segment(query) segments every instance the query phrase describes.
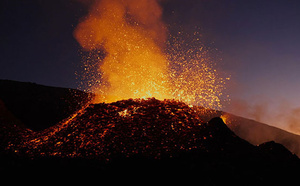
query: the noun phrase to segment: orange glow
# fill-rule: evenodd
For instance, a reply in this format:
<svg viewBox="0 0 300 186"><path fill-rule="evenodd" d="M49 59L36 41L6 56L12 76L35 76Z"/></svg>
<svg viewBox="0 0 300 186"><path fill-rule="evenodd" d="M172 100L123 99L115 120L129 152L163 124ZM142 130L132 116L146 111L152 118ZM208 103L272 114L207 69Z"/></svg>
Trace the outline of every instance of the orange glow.
<svg viewBox="0 0 300 186"><path fill-rule="evenodd" d="M175 37L169 39L176 40L171 44L167 42L167 31L162 19L162 9L156 0L96 0L89 13L78 25L74 33L75 37L85 51L89 53L84 60L85 74L83 79L88 80L86 90L94 92L96 95L94 103L104 102L108 103L131 98L149 98L154 97L159 100L170 99L179 100L191 105L200 105L205 107L217 109L221 107L221 98L226 79L221 78L207 54L209 52L202 46L194 46L190 45L185 42L178 42ZM173 49L165 51L169 47ZM193 37L198 37L195 33ZM195 39L199 42L199 37Z"/></svg>
<svg viewBox="0 0 300 186"><path fill-rule="evenodd" d="M224 115L223 113L220 117L226 125L229 125L231 123L230 118L230 116L229 115L225 113Z"/></svg>
<svg viewBox="0 0 300 186"><path fill-rule="evenodd" d="M106 53L104 60L99 60L99 71L103 73L101 78L109 84L100 83L92 88L97 95L95 102L112 102L123 99L156 97L158 99L171 98L168 81L167 72L168 68L166 59L161 51L160 46L165 40L166 33L163 24L160 19L161 18L162 10L156 1L148 0L133 0L129 1L117 0L102 0L95 4L87 17L78 26L75 32L75 36L83 48L87 50L104 49Z"/></svg>
<svg viewBox="0 0 300 186"><path fill-rule="evenodd" d="M86 106L65 120L55 125L40 132L32 132L21 140L12 140L6 149L11 149L16 153L21 152L32 158L37 157L47 157L90 158L107 161L111 158L114 158L115 153L124 155L127 157L137 154L145 155L148 157L160 158L162 154L172 156L176 153L186 151L193 149L205 149L204 140L208 138L210 133L206 133L204 122L199 115L202 108L191 107L181 102L173 100L168 100L160 101L154 98L150 99L131 99L110 103L91 104Z"/></svg>

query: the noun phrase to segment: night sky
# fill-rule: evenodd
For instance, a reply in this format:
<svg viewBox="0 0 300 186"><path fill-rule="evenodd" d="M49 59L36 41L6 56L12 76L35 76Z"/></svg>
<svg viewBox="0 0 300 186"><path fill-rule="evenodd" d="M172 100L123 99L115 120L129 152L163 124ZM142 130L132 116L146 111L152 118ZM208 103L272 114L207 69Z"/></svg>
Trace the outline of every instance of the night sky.
<svg viewBox="0 0 300 186"><path fill-rule="evenodd" d="M164 20L167 25L171 25L171 33L176 27L188 32L197 31L201 33L203 42L219 51L218 56L223 59L216 61L218 67L231 76L231 80L228 84L228 93L231 98L231 103L224 106L224 110L261 121L296 132L300 132L300 107L300 72L300 0L170 0L162 2L164 11ZM79 81L75 73L81 70L80 46L73 36L73 32L80 18L87 13L87 9L77 0L0 0L0 48L1 57L0 68L0 79L7 79L30 82L46 85L64 87L76 88ZM291 121L296 122L296 128L291 128Z"/></svg>

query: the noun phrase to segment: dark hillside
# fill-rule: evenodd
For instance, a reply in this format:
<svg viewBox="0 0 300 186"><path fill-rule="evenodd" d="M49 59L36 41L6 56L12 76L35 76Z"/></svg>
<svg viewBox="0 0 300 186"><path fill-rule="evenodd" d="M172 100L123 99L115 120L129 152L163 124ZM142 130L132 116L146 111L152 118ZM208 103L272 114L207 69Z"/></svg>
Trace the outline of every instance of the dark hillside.
<svg viewBox="0 0 300 186"><path fill-rule="evenodd" d="M81 108L90 98L88 97L92 95L90 95L81 91L73 89L52 87L40 85L34 83L20 82L8 80L0 80L0 99L4 104L7 109L18 119L26 126L31 129L36 131L44 129L54 125L64 119L68 117L77 110Z"/></svg>

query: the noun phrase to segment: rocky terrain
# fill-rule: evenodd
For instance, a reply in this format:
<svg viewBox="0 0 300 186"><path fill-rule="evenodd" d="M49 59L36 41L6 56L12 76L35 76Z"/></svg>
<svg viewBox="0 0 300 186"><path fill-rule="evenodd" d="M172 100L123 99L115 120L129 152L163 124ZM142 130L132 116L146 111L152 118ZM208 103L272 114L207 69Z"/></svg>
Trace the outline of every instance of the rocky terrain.
<svg viewBox="0 0 300 186"><path fill-rule="evenodd" d="M228 126L236 124L233 120L227 126L220 117L216 117L224 114L223 112L206 109L202 107L190 106L176 100L138 99L133 99L118 101L113 103L87 104L91 95L77 90L48 87L33 84L7 81L1 81L0 108L0 136L1 144L0 148L1 164L0 171L7 173L45 172L58 173L73 172L85 174L99 172L101 176L108 173L119 174L127 174L132 173L145 175L163 173L189 174L197 175L204 185L218 185L218 183L229 183L233 180L238 183L244 183L248 180L246 185L273 184L295 180L296 170L300 164L298 157L282 145L271 140L258 145L254 145L236 135ZM242 127L242 119L237 122ZM3 89L7 85L10 90Z"/></svg>

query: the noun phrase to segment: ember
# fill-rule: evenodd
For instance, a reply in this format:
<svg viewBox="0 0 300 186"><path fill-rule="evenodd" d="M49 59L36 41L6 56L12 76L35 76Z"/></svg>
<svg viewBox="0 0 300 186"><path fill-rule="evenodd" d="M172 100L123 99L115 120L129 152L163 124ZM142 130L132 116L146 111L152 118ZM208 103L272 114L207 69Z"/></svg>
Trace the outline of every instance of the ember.
<svg viewBox="0 0 300 186"><path fill-rule="evenodd" d="M135 154L140 154L147 157L152 157L159 158L162 156L173 156L177 154L181 151L187 151L193 149L208 150L206 143L214 137L213 131L207 128L207 124L199 117L200 111L181 102L172 100L168 100L160 101L153 98L148 100L140 99L132 99L106 104L92 104L75 114L65 121L41 132L33 133L25 137L21 143L11 143L8 149L12 149L27 156L47 156L70 157L87 157L107 160L116 155L120 156L129 157Z"/></svg>
<svg viewBox="0 0 300 186"><path fill-rule="evenodd" d="M176 37L171 36L167 42L168 35L166 26L162 20L162 8L157 0L96 0L92 6L88 15L81 20L74 33L75 37L82 47L84 51L85 56L83 60L84 71L82 79L84 80L81 88L96 94L94 103L99 103L104 102L109 103L124 99L135 98L149 98L154 97L159 100L170 99L174 99L179 100L188 104L199 105L210 108L219 109L222 105L222 92L225 88L225 83L229 78L222 78L209 57L207 49L199 42L199 34L193 34L196 44L179 41L180 36ZM170 41L172 37L175 41Z"/></svg>
<svg viewBox="0 0 300 186"><path fill-rule="evenodd" d="M119 100L133 98L142 98L155 97L162 100L171 98L170 87L167 74L168 68L168 63L160 47L162 46L166 38L166 30L161 18L162 14L162 10L157 1L149 0L100 0L96 0L89 13L77 27L74 33L75 37L84 49L90 52L90 57L86 59L86 75L89 76L89 85L91 90L97 94L94 102L113 102ZM102 57L92 52L95 51L104 51L105 55ZM97 71L92 76L90 75L93 71ZM92 65L94 59L96 65Z"/></svg>
<svg viewBox="0 0 300 186"><path fill-rule="evenodd" d="M28 129L24 129L14 126L0 130L0 137L6 134L0 150L1 160L3 171L20 169L21 173L38 171L44 173L50 172L73 173L86 174L95 173L101 175L105 173L111 173L123 175L131 171L144 174L153 173L183 173L195 174L201 176L201 181L205 180L211 182L211 177L228 177L232 183L232 178L244 180L249 178L248 172L253 173L254 185L263 181L269 184L269 180L274 180L274 176L280 171L285 173L290 170L287 175L297 178L295 170L299 165L299 159L282 146L273 142L263 144L257 147L238 137L223 123L222 119L212 115L220 115L221 112L217 112L197 106L190 107L185 103L173 100L166 100L162 101L153 98L149 99L131 99L110 103L92 104L83 108L69 118L51 127L39 132L34 132ZM210 122L204 122L208 117Z"/></svg>

